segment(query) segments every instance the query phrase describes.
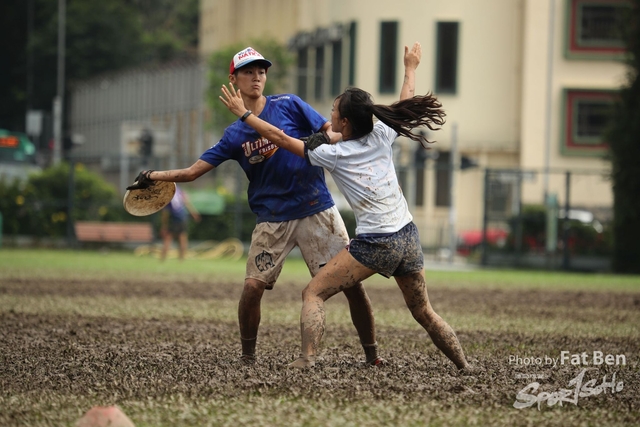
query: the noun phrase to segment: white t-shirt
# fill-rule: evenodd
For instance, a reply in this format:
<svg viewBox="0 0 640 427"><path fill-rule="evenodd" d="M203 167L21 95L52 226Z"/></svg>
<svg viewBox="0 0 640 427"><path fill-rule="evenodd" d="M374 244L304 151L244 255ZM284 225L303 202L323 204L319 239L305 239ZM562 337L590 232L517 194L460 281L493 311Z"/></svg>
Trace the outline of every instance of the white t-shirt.
<svg viewBox="0 0 640 427"><path fill-rule="evenodd" d="M312 165L321 166L330 172L334 180L354 212L356 219L356 235L373 233L378 234L397 232L413 220L400 187L393 162L392 145L397 136L395 131L380 121L375 124L371 133L359 139L344 141L329 145L322 145L312 151L308 150L308 158Z"/></svg>

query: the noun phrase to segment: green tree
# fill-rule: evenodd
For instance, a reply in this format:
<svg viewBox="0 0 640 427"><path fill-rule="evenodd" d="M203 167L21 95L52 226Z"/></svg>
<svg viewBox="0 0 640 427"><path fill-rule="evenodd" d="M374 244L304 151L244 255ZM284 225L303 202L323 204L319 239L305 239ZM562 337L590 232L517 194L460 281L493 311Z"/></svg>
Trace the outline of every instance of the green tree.
<svg viewBox="0 0 640 427"><path fill-rule="evenodd" d="M140 16L144 35L144 39L153 58L162 61L170 59L183 54L195 54L197 49L198 41L199 15L199 0L128 0Z"/></svg>
<svg viewBox="0 0 640 427"><path fill-rule="evenodd" d="M628 62L629 68L627 84L621 89L619 101L616 105L612 130L609 135L613 185L614 209L613 239L614 243L612 266L616 273L640 273L640 173L637 168L640 163L640 7L640 0L634 0L630 17L631 21L627 38L629 57Z"/></svg>
<svg viewBox="0 0 640 427"><path fill-rule="evenodd" d="M68 83L101 74L143 64L158 63L183 55L195 54L197 44L199 4L198 0L173 1L169 0L67 0L65 78ZM58 0L2 0L0 4L0 24L4 30L0 41L1 62L0 77L0 127L18 131L24 130L25 112L27 108L50 111L56 91L57 74ZM27 86L28 75L32 77L33 84L32 93L28 93ZM29 19L32 24L29 32Z"/></svg>
<svg viewBox="0 0 640 427"><path fill-rule="evenodd" d="M212 113L210 124L215 131L221 131L237 118L221 103L219 99L221 86L228 83L229 69L230 62L234 55L244 48L250 46L254 48L273 64L269 69L267 81L264 94L270 94L283 92L287 89L286 81L289 66L293 63L293 58L286 47L276 41L266 39L264 40L253 40L246 43L237 43L226 47L213 53L208 60L209 67L207 97L208 104Z"/></svg>
<svg viewBox="0 0 640 427"><path fill-rule="evenodd" d="M2 0L0 4L0 28L2 28L2 36L0 40L0 89L0 128L15 130L24 130L19 127L24 125L27 96L27 82L26 78L27 64L26 48L27 42L27 2L23 0Z"/></svg>

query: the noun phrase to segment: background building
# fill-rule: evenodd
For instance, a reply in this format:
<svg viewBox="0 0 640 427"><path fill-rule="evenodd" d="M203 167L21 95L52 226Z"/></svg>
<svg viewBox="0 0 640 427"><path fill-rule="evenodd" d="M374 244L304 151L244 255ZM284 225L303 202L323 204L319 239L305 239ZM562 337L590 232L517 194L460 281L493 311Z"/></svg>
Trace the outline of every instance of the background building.
<svg viewBox="0 0 640 427"><path fill-rule="evenodd" d="M609 108L626 75L620 30L629 0L351 0L201 0L200 57L205 60L215 50L260 37L276 39L289 47L297 57L288 88L328 117L334 97L350 84L371 92L376 102L387 104L397 100L403 76L403 47L419 40L424 55L417 73L417 92L435 92L447 111L447 125L429 137L437 141L429 151L421 151L415 142L400 138L396 144L398 173L426 247L452 247L460 231L507 226L508 220L521 212L523 206L555 201L558 207L584 208L606 220L613 205L605 136ZM175 105L173 113L140 114L136 122L161 123L174 134L173 149L190 162L218 136L206 133L203 100L203 66L193 66L194 74L183 77L198 82L189 98L179 106L169 92L165 100L149 101L149 106ZM79 118L88 107L77 107L78 100L74 98L73 131L82 129ZM194 131L189 130L179 123L193 123ZM131 91L141 88L137 83L128 83ZM106 85L94 86L91 91L104 90Z"/></svg>
<svg viewBox="0 0 640 427"><path fill-rule="evenodd" d="M390 103L397 99L402 79L403 46L420 40L424 56L417 77L417 92L434 91L448 112L448 124L431 138L438 139L424 160L426 169L420 169L423 159L416 159L416 143L399 140L399 163L407 197L427 244L437 244L454 218L457 230L482 227L485 191L484 172L486 168L511 168L526 171L522 174L502 174L492 181L493 204L507 216L516 213L523 204L543 204L547 194L563 205L568 193L571 205L606 212L612 204L604 135L608 108L625 77L624 48L620 31L628 0L400 0L395 2L359 0L319 1L202 0L201 49L202 56L223 45L264 34L286 42L298 55L292 90L327 115L333 98L347 85L355 85L371 92L377 102ZM452 160L458 172L451 176L447 169ZM567 171L571 171L570 188L566 187ZM478 166L460 170L460 166ZM453 178L453 191L448 190Z"/></svg>

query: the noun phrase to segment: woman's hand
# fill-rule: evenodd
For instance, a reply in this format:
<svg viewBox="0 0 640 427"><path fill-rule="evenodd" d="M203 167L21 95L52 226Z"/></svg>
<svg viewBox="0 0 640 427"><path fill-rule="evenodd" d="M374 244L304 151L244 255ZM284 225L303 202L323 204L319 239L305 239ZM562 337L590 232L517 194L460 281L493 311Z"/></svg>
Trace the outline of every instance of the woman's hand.
<svg viewBox="0 0 640 427"><path fill-rule="evenodd" d="M241 96L240 91L236 91L232 83L229 83L229 89L224 84L221 89L223 95L219 97L223 104L234 114L239 117L241 117L248 111L244 104L243 100Z"/></svg>
<svg viewBox="0 0 640 427"><path fill-rule="evenodd" d="M421 53L421 45L419 42L415 42L410 51L407 46L405 46L404 61L404 65L406 69L416 69L420 63L422 51Z"/></svg>
<svg viewBox="0 0 640 427"><path fill-rule="evenodd" d="M419 42L415 42L411 49L405 46L404 55L404 65L405 67L403 83L400 94L400 100L404 100L415 96L415 72L421 60L421 46Z"/></svg>

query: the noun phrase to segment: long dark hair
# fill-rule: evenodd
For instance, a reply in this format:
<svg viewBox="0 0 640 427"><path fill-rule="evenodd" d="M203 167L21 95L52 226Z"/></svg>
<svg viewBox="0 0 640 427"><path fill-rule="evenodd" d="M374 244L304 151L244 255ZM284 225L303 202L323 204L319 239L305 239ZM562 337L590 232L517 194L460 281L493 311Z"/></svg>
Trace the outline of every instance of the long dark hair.
<svg viewBox="0 0 640 427"><path fill-rule="evenodd" d="M390 105L374 104L371 95L362 89L352 87L346 89L344 93L338 96L338 111L341 117L346 118L350 121L353 131L353 138L359 138L373 131L373 115L388 126L395 130L399 134L421 143L426 148L426 144L434 142L427 139L425 133L413 134L412 129L421 126L426 126L433 131L438 130L445 122L445 113L436 97L429 93L398 101Z"/></svg>

